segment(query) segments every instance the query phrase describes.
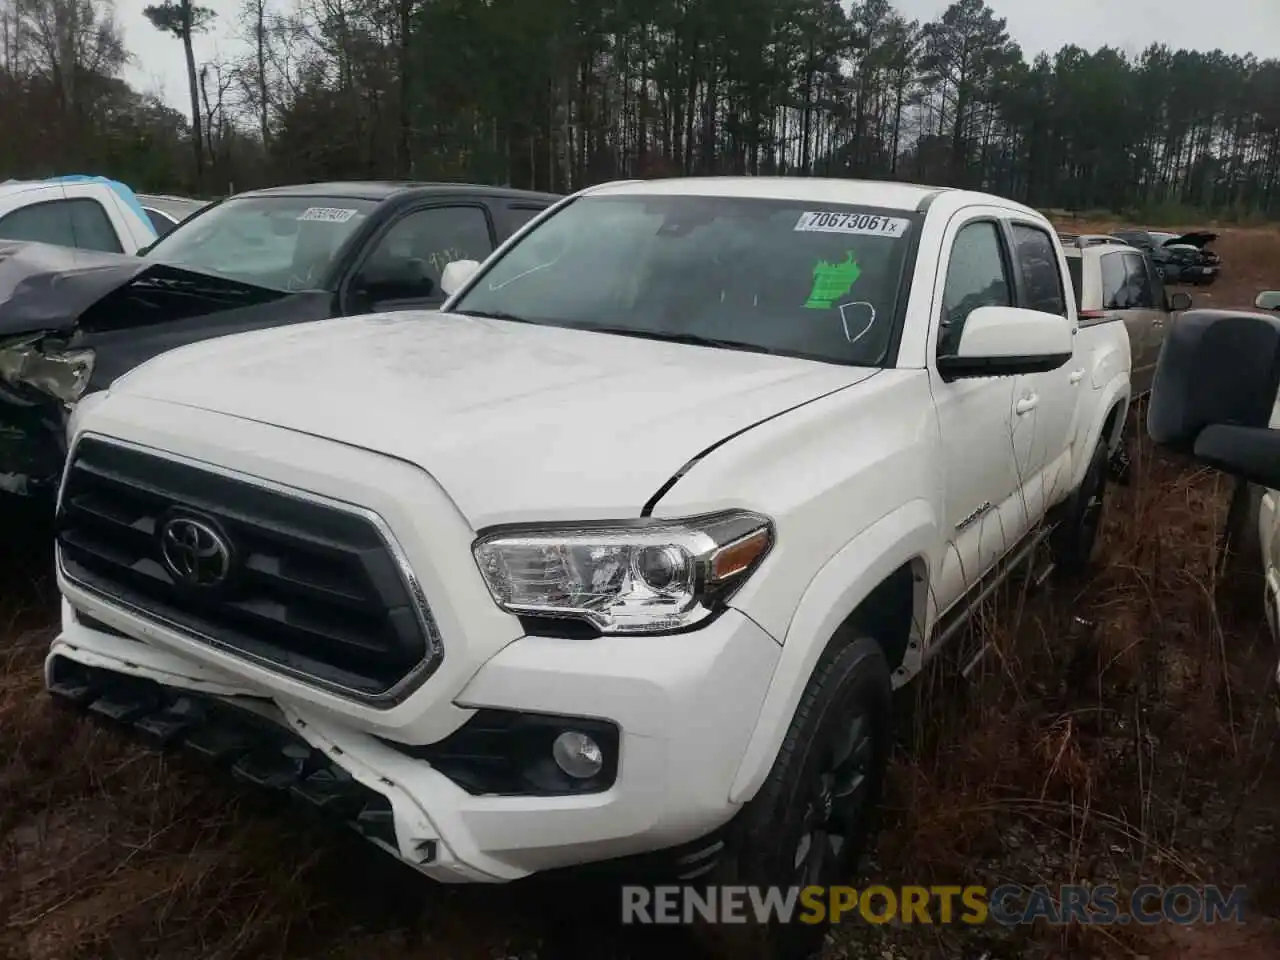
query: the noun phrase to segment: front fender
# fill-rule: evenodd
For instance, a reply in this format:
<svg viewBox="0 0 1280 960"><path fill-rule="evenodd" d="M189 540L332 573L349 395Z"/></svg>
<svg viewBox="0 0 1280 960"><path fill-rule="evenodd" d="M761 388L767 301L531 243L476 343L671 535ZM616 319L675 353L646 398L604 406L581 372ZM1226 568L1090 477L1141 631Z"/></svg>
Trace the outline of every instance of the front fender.
<svg viewBox="0 0 1280 960"><path fill-rule="evenodd" d="M758 791L772 767L810 676L836 630L882 581L906 563L923 562L928 578L928 560L939 541L939 526L933 507L925 500L917 498L892 511L854 538L819 570L805 590L786 633L783 648L760 711L758 722L742 759L730 793L731 803L744 803ZM913 634L924 634L923 611L919 611Z"/></svg>

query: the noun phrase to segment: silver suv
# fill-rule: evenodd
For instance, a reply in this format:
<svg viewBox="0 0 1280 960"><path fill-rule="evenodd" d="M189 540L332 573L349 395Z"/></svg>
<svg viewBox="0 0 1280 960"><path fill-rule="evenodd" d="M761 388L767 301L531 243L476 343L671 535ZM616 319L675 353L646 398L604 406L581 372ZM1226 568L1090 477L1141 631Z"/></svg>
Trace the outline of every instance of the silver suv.
<svg viewBox="0 0 1280 960"><path fill-rule="evenodd" d="M1191 308L1191 297L1184 292L1168 293L1151 260L1140 250L1114 237L1099 235L1060 234L1075 294L1080 326L1123 319L1130 338L1132 361L1132 390L1135 398L1149 392L1171 314Z"/></svg>

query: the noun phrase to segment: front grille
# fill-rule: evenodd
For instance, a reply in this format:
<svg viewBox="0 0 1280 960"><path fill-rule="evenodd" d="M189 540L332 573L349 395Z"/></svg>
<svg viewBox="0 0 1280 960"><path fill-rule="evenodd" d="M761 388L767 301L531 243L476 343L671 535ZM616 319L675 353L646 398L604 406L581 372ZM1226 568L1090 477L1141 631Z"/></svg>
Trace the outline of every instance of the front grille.
<svg viewBox="0 0 1280 960"><path fill-rule="evenodd" d="M57 519L57 539L63 574L83 588L174 627L190 637L356 699L394 702L435 666L441 654L434 620L373 514L93 438L83 438L68 467ZM207 555L194 576L178 551L161 548L164 531L190 533L194 520L206 539L192 543Z"/></svg>

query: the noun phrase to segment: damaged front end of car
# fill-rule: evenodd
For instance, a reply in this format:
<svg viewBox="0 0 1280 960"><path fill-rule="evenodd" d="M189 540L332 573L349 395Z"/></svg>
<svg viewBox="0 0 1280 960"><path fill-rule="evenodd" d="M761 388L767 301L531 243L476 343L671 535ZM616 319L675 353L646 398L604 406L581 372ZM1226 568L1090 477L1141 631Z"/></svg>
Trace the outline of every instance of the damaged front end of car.
<svg viewBox="0 0 1280 960"><path fill-rule="evenodd" d="M145 267L145 262L133 257L73 250L35 243L0 242L0 493L31 496L53 491L65 456L65 428L69 410L87 390L94 371L94 352L71 346L77 316L91 303L130 279Z"/></svg>
<svg viewBox="0 0 1280 960"><path fill-rule="evenodd" d="M259 327L321 319L330 315L332 295L323 291L278 291L138 257L56 247L44 244L0 241L0 493L52 499L66 458L66 428L73 409L86 395L108 388L113 380L154 356L184 344Z"/></svg>
<svg viewBox="0 0 1280 960"><path fill-rule="evenodd" d="M56 486L66 454L65 435L67 419L74 405L88 389L93 373L95 356L92 350L73 348L60 336L28 335L6 340L0 338L0 492L22 496L51 495Z"/></svg>

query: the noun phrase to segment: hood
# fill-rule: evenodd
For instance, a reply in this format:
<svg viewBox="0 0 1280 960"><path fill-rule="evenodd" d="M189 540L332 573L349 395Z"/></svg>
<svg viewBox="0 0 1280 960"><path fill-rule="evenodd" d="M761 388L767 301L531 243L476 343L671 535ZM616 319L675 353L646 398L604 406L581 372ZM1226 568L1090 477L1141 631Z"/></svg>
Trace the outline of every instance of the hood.
<svg viewBox="0 0 1280 960"><path fill-rule="evenodd" d="M1191 246L1200 249L1219 238L1217 233L1203 231L1194 231L1170 239L1164 242L1163 246L1167 247L1177 245Z"/></svg>
<svg viewBox="0 0 1280 960"><path fill-rule="evenodd" d="M63 334L83 326L94 327L101 318L103 327L117 330L124 326L144 326L157 319L172 321L281 300L291 295L173 265L129 255L88 251L44 244L0 240L0 338L25 334ZM121 323L120 314L129 317L132 322Z"/></svg>
<svg viewBox="0 0 1280 960"><path fill-rule="evenodd" d="M339 441L413 463L435 478L475 529L506 522L634 517L673 474L708 447L771 416L872 376L874 369L448 314L413 312L325 321L211 340L169 353L119 379L111 391L241 417Z"/></svg>
<svg viewBox="0 0 1280 960"><path fill-rule="evenodd" d="M148 262L132 256L75 249L37 243L0 241L0 336L42 332L57 333L72 329L81 313L98 300L127 283L147 268Z"/></svg>

